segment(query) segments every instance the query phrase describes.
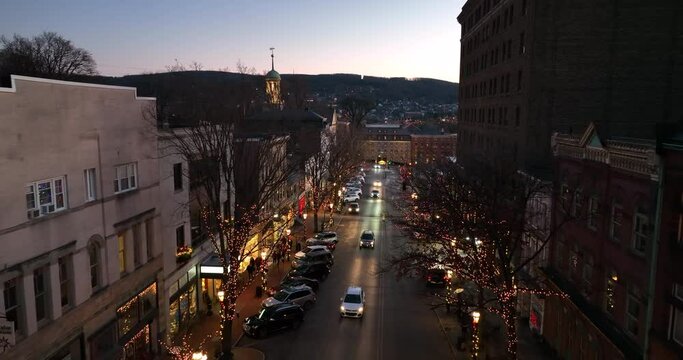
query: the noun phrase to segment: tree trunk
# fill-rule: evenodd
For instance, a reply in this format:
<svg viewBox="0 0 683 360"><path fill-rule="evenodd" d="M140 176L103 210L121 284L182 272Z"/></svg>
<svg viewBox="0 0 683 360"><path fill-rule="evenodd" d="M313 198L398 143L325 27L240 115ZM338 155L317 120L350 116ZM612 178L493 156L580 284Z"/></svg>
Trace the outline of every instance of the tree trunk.
<svg viewBox="0 0 683 360"><path fill-rule="evenodd" d="M503 306L503 318L505 325L506 329L507 343L507 353L508 359L513 360L517 359L517 338L516 327L517 323L516 302L516 298L512 297L508 302L502 304Z"/></svg>
<svg viewBox="0 0 683 360"><path fill-rule="evenodd" d="M313 213L314 221L314 232L317 233L318 231L318 214L317 209L314 209L314 215Z"/></svg>
<svg viewBox="0 0 683 360"><path fill-rule="evenodd" d="M233 321L227 313L222 315L221 343L221 349L222 355L221 360L227 360L232 358L232 352L231 354L232 346L232 323ZM224 301L223 308L228 310L228 297Z"/></svg>

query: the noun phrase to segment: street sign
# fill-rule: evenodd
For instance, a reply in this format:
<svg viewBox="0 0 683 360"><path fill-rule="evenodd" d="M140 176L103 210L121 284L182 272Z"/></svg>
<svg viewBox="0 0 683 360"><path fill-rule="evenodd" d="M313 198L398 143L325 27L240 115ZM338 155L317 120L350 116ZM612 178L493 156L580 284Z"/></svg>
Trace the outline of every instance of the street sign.
<svg viewBox="0 0 683 360"><path fill-rule="evenodd" d="M3 318L0 318L0 355L15 345L14 322L7 320Z"/></svg>

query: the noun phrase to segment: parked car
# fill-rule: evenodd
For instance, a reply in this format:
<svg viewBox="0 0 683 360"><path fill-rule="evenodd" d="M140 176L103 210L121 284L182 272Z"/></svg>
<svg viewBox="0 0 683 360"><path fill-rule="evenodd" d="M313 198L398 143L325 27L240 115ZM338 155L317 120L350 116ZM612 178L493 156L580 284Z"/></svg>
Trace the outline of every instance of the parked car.
<svg viewBox="0 0 683 360"><path fill-rule="evenodd" d="M317 293L319 286L319 280L311 279L303 277L296 277L294 278L283 279L279 286L282 288L292 287L304 285L310 287L313 291Z"/></svg>
<svg viewBox="0 0 683 360"><path fill-rule="evenodd" d="M287 302L294 303L301 306L306 310L310 309L316 301L316 297L315 294L311 288L305 285L295 286L297 287L284 288L277 292L272 296L265 299L262 303L262 307L268 307Z"/></svg>
<svg viewBox="0 0 683 360"><path fill-rule="evenodd" d="M360 197L363 193L362 190L359 188L350 188L346 190L345 194L350 194L355 193L359 195Z"/></svg>
<svg viewBox="0 0 683 360"><path fill-rule="evenodd" d="M371 230L364 230L361 235L359 243L359 248L368 247L374 248L375 243L375 239L374 234Z"/></svg>
<svg viewBox="0 0 683 360"><path fill-rule="evenodd" d="M378 198L380 197L380 193L379 190L372 190L371 193L371 197L374 198Z"/></svg>
<svg viewBox="0 0 683 360"><path fill-rule="evenodd" d="M361 287L353 286L349 286L344 297L339 300L341 300L340 313L340 317L351 317L362 318L364 312L365 294Z"/></svg>
<svg viewBox="0 0 683 360"><path fill-rule="evenodd" d="M356 202L352 202L348 204L348 213L351 214L359 214L360 207L358 203Z"/></svg>
<svg viewBox="0 0 683 360"><path fill-rule="evenodd" d="M318 264L325 264L330 267L334 264L334 258L332 254L327 250L324 252L310 253L305 256L301 258L294 259L292 262L292 267L296 268L307 265Z"/></svg>
<svg viewBox="0 0 683 360"><path fill-rule="evenodd" d="M426 277L426 282L427 286L446 286L449 281L450 281L450 277L447 270L440 268L432 268L427 271Z"/></svg>
<svg viewBox="0 0 683 360"><path fill-rule="evenodd" d="M322 264L309 264L290 270L286 277L287 278L305 277L314 279L319 280L325 280L329 276L330 270L329 266Z"/></svg>
<svg viewBox="0 0 683 360"><path fill-rule="evenodd" d="M296 259L302 258L309 254L313 254L323 252L329 252L329 251L326 246L322 245L311 245L313 246L308 246L302 250L296 253L295 256Z"/></svg>
<svg viewBox="0 0 683 360"><path fill-rule="evenodd" d="M326 232L321 232L315 235L314 238L326 241L331 241L335 243L335 245L338 241L337 234L336 232L328 231L324 231Z"/></svg>
<svg viewBox="0 0 683 360"><path fill-rule="evenodd" d="M336 244L334 241L320 240L313 238L309 238L311 239L306 240L306 245L309 246L325 246L330 251L334 251L336 248Z"/></svg>
<svg viewBox="0 0 683 360"><path fill-rule="evenodd" d="M304 311L299 305L288 303L284 303L261 309L258 314L246 318L242 326L245 333L250 336L255 336L263 338L269 334L283 329L290 328L296 329L300 326L304 318Z"/></svg>
<svg viewBox="0 0 683 360"><path fill-rule="evenodd" d="M344 202L346 203L351 202L355 202L359 200L360 200L360 195L356 193L352 193L354 194L346 194L344 198Z"/></svg>

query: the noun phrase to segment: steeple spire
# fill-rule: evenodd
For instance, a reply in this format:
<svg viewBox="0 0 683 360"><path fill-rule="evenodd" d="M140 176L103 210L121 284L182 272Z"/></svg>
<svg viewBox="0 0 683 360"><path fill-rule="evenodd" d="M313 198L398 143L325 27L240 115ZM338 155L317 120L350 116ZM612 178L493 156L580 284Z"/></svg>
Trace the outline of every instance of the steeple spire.
<svg viewBox="0 0 683 360"><path fill-rule="evenodd" d="M273 47L270 48L271 52L271 70L274 70L274 52L273 52L275 48Z"/></svg>

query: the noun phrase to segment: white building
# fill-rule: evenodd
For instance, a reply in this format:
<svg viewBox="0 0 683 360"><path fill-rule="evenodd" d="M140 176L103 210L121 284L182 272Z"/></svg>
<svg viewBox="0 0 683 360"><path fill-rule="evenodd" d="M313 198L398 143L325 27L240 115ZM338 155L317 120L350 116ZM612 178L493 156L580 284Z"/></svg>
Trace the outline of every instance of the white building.
<svg viewBox="0 0 683 360"><path fill-rule="evenodd" d="M144 116L155 105L154 98L138 98L134 88L108 86L12 76L12 88L0 88L0 204L2 211L0 220L0 310L14 326L14 345L5 350L0 349L0 359L108 359L123 356L134 358L141 353L155 351L158 333L157 288L162 273L161 238L169 235L161 231L159 198L165 198L165 180L160 178L157 150L157 138Z"/></svg>

